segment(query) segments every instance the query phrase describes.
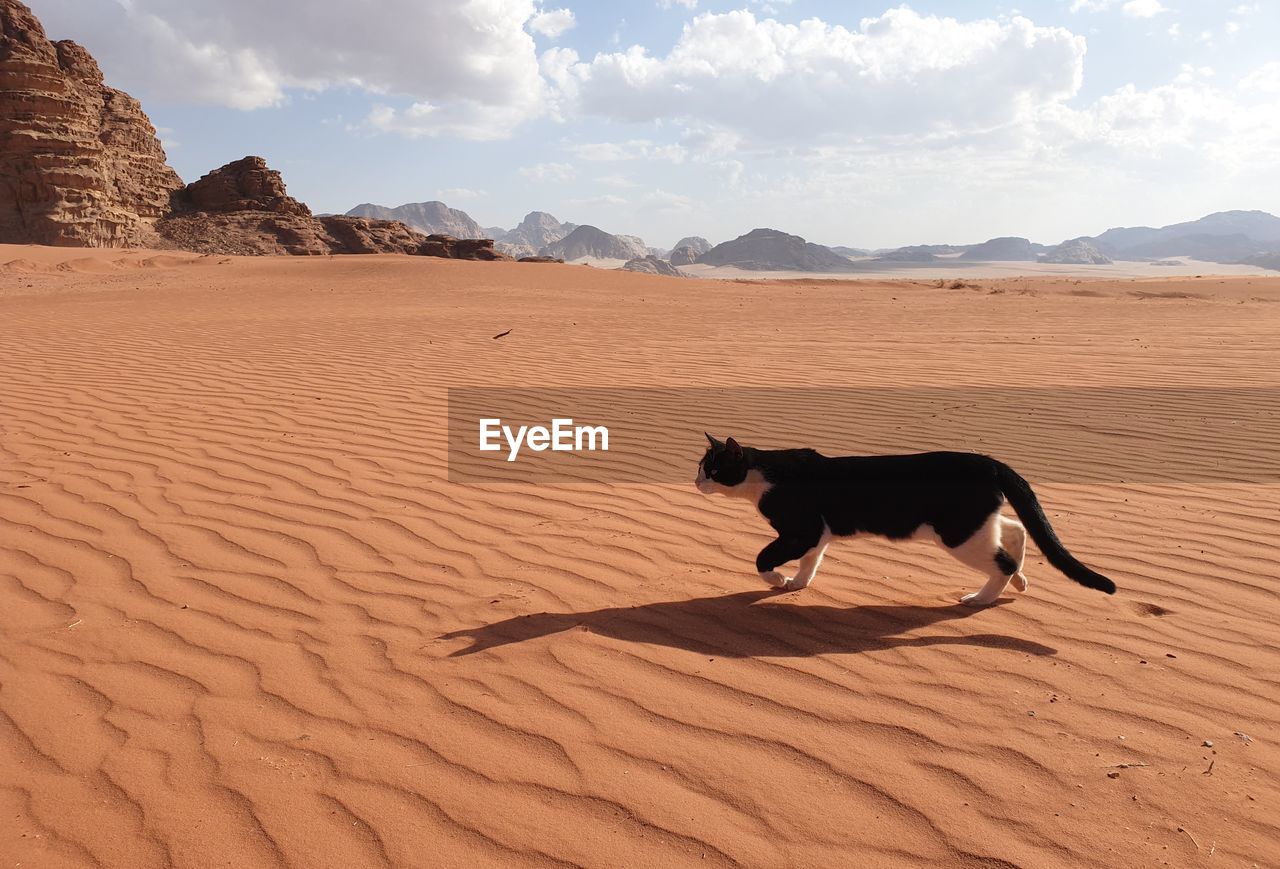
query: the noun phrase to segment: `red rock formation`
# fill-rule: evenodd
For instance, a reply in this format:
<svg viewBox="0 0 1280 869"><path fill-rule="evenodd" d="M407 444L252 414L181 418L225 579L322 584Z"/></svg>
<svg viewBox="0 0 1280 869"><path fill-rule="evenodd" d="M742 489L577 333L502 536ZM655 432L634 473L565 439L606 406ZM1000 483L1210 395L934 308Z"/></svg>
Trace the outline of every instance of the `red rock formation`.
<svg viewBox="0 0 1280 869"><path fill-rule="evenodd" d="M288 195L280 173L269 168L263 158L251 155L214 170L173 195L174 212L156 225L166 242L180 248L203 253L251 255L316 255L362 253L395 253L418 254L428 239L400 222L339 216L313 217L309 207Z"/></svg>
<svg viewBox="0 0 1280 869"><path fill-rule="evenodd" d="M264 158L256 156L246 156L209 173L179 191L173 198L174 212L193 211L216 213L254 211L311 216L311 211L306 205L288 195L280 173L268 167Z"/></svg>
<svg viewBox="0 0 1280 869"><path fill-rule="evenodd" d="M181 187L181 180L168 165L154 129L136 100L104 85L101 70L86 50L72 41L49 42L39 21L21 1L0 0L0 242L103 247L153 244L152 224L168 209L170 192Z"/></svg>
<svg viewBox="0 0 1280 869"><path fill-rule="evenodd" d="M169 166L151 125L136 99L104 85L101 71L87 51L71 41L49 42L36 16L19 0L0 0L0 242L102 247L131 246L170 246L203 253L318 255L356 253L399 253L489 260L510 258L493 250L493 240L423 235L398 221L341 216L314 217L307 206L287 194L283 180L261 157L246 157L215 170L186 187Z"/></svg>
<svg viewBox="0 0 1280 869"><path fill-rule="evenodd" d="M447 258L496 261L509 261L514 258L494 249L494 239L458 239L447 235L433 234L427 236L418 252L422 255Z"/></svg>

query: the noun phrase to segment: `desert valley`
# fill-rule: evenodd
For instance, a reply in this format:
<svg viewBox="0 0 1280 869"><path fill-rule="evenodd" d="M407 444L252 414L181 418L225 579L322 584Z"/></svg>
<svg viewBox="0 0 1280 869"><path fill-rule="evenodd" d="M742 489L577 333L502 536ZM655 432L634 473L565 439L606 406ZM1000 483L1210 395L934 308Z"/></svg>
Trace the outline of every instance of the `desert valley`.
<svg viewBox="0 0 1280 869"><path fill-rule="evenodd" d="M515 228L485 227L439 200L316 216L262 157L240 158L186 185L171 168L140 103L108 86L83 47L51 40L22 2L0 0L0 502L0 864L15 866L1280 866L1280 605L1276 549L1280 492L1280 219L1254 209L1037 245L1024 238L880 249L822 246L781 230L753 229L719 243L689 235L669 249L534 210ZM1069 549L1120 586L1113 597L1071 583L1029 548L1029 589L980 608L959 603L982 579L927 541L836 540L812 588L786 592L764 586L751 560L774 535L748 502L703 496L692 485L708 427L760 447L817 446L834 455L948 449L994 453L1025 472ZM468 479L451 465L451 405L468 389L526 395L540 389L643 396L619 413L618 462L653 472L640 480L614 474ZM694 389L699 421L673 410Z"/></svg>

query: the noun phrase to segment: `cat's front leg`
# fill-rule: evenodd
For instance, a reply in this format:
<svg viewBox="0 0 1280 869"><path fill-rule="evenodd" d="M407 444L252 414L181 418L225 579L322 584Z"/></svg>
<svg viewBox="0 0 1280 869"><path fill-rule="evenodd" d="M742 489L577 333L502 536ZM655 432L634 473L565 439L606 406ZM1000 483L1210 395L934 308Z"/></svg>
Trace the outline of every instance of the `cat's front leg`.
<svg viewBox="0 0 1280 869"><path fill-rule="evenodd" d="M779 572L777 568L789 561L801 558L813 548L812 544L794 537L785 536L773 541L762 549L756 559L757 570L761 578L772 587L783 589L790 588L792 580ZM812 577L805 577L805 586Z"/></svg>
<svg viewBox="0 0 1280 869"><path fill-rule="evenodd" d="M769 586L780 589L786 589L791 581L788 577L776 570L761 572L759 575Z"/></svg>

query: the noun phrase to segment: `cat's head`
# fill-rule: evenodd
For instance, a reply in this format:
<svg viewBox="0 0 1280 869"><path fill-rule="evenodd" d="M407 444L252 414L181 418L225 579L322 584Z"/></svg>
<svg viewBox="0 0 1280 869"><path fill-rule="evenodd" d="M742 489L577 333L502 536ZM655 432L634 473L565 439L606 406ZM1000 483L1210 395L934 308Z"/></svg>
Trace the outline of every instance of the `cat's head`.
<svg viewBox="0 0 1280 869"><path fill-rule="evenodd" d="M746 480L749 468L743 448L731 437L722 442L706 434L710 445L699 462L695 484L699 491L707 494L716 493L726 493Z"/></svg>

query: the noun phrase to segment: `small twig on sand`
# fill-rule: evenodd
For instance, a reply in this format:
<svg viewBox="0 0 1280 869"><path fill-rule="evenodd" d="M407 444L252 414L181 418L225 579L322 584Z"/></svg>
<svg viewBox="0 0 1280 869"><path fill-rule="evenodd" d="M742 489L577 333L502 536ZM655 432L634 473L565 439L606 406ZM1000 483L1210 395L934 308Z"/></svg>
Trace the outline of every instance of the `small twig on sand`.
<svg viewBox="0 0 1280 869"><path fill-rule="evenodd" d="M1216 764L1216 758L1210 761L1209 767L1201 775L1211 775L1215 762Z"/></svg>
<svg viewBox="0 0 1280 869"><path fill-rule="evenodd" d="M1142 768L1149 767L1150 764L1143 762L1128 762L1124 763L1120 763L1108 766L1107 768L1125 769L1134 768Z"/></svg>
<svg viewBox="0 0 1280 869"><path fill-rule="evenodd" d="M509 329L492 337L492 339L495 340L502 338L510 334L512 330Z"/></svg>
<svg viewBox="0 0 1280 869"><path fill-rule="evenodd" d="M1182 826L1178 826L1176 831L1186 834L1191 840L1197 849L1201 851L1201 847L1191 832Z"/></svg>

